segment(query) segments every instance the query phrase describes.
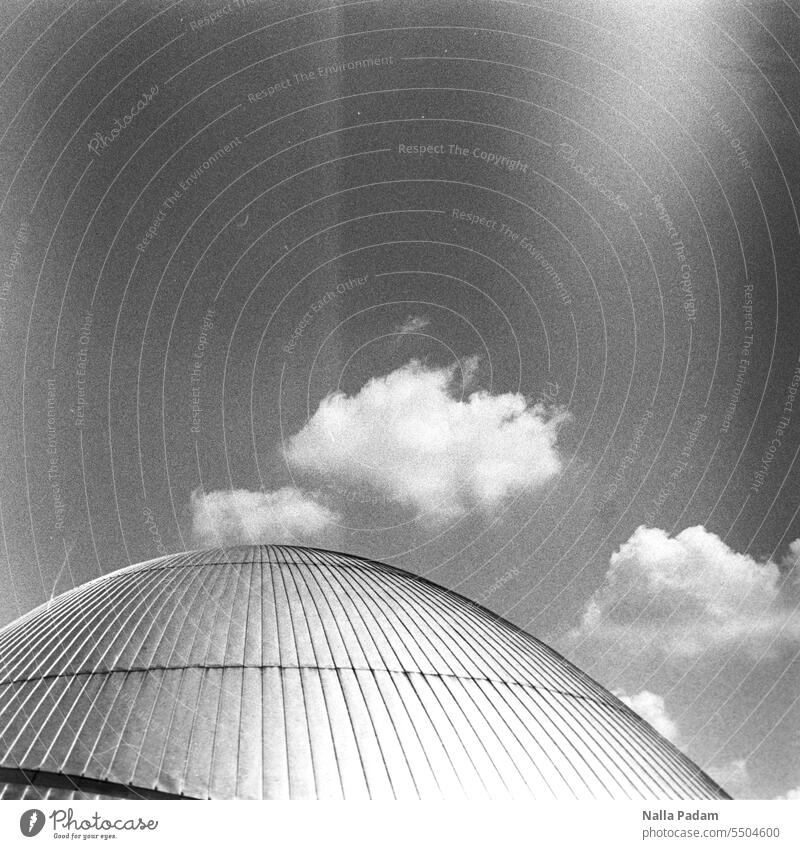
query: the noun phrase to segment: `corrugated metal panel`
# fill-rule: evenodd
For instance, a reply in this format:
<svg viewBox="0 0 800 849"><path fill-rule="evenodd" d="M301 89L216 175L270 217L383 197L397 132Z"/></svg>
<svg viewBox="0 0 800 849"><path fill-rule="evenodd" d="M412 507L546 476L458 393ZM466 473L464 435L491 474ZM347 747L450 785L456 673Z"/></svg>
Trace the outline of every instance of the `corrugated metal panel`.
<svg viewBox="0 0 800 849"><path fill-rule="evenodd" d="M129 567L72 590L0 631L0 772L0 798L99 798L148 792L207 798L456 798L724 798L724 793L698 768L608 692L540 642L470 601L421 579L382 564L328 552L281 546L259 546L186 553ZM18 769L65 775L60 787L28 788Z"/></svg>

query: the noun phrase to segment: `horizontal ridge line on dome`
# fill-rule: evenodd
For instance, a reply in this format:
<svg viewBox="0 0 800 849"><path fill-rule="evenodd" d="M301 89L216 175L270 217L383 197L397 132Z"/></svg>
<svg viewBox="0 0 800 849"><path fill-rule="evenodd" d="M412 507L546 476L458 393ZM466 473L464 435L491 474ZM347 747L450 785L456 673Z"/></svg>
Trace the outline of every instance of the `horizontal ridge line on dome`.
<svg viewBox="0 0 800 849"><path fill-rule="evenodd" d="M422 585L433 591L436 596L450 598L468 610L476 612L485 622L509 630L539 650L545 651L553 662L564 664L580 677L589 690L598 691L599 698L590 700L598 703L613 704L604 697L601 686L550 646L493 610L453 590L436 583L425 577L387 563L348 553L310 547L261 543L259 544L203 548L173 553L122 567L65 592L55 600L74 594L91 585L172 569L187 570L203 568L248 567L282 567L307 567L310 571L348 569L367 575L371 571L398 578L413 585ZM210 555L218 552L247 552L253 559L197 562L198 555ZM0 630L0 643L7 629L27 626L29 622L22 623L18 620ZM315 563L314 554L328 555L336 558L335 562L325 559ZM51 610L49 604L38 612L40 616L47 616ZM271 557L258 559L257 554L271 551ZM538 687L541 691L564 692L557 689ZM292 553L299 557L296 562L288 556ZM64 611L59 608L56 615L63 616Z"/></svg>
<svg viewBox="0 0 800 849"><path fill-rule="evenodd" d="M487 676L465 675L435 671L430 673L418 670L366 667L348 665L328 666L301 664L292 665L282 664L185 664L173 666L155 666L112 669L67 671L17 679L0 680L0 688L11 687L40 681L72 678L80 676L95 676L119 674L180 671L191 670L236 669L240 670L249 669L257 670L272 669L284 670L347 671L372 673L381 672L400 675L417 675L429 678L442 678L464 681L482 682L517 686L538 692L554 694L611 707L620 712L627 714L627 709L621 708L614 700L594 698L582 693L577 693L536 685L529 682L511 679L491 678Z"/></svg>

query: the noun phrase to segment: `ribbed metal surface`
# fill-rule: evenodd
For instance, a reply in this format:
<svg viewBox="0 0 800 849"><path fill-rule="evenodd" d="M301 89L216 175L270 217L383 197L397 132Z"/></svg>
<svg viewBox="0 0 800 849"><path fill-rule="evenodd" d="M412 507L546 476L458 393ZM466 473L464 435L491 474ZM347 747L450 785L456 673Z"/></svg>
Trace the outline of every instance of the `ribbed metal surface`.
<svg viewBox="0 0 800 849"><path fill-rule="evenodd" d="M536 639L460 596L384 564L328 552L285 546L253 546L174 555L120 570L60 596L0 631L0 768L57 773L74 782L104 782L108 795L153 791L202 798L532 797L541 798L725 798L725 794L699 769L616 698ZM1 795L19 796L8 778Z"/></svg>

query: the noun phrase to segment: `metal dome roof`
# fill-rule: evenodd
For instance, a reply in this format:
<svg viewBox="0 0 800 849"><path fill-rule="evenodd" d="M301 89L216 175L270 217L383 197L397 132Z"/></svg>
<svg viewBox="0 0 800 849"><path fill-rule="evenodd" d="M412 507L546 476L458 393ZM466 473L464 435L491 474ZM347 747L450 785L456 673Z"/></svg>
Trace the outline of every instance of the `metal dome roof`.
<svg viewBox="0 0 800 849"><path fill-rule="evenodd" d="M263 545L185 553L142 563L98 578L45 604L0 631L0 783L0 797L84 798L181 796L200 798L536 797L547 798L727 798L724 792L688 759L621 702L547 646L471 601L402 570L351 556L297 547Z"/></svg>

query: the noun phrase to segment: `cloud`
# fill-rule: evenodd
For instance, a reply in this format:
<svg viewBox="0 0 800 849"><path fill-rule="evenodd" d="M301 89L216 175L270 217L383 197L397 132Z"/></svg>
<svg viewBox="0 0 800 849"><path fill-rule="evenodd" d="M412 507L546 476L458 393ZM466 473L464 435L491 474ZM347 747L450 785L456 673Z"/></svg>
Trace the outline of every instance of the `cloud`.
<svg viewBox="0 0 800 849"><path fill-rule="evenodd" d="M611 558L604 584L596 591L586 607L579 628L570 635L571 640L591 640L592 644L605 643L620 651L668 655L680 662L704 652L738 643L753 653L760 652L771 643L797 642L800 638L800 625L783 595L781 567L770 560L761 562L748 555L735 552L716 535L701 526L687 528L673 538L661 529L640 526ZM797 543L793 543L789 552L797 551Z"/></svg>
<svg viewBox="0 0 800 849"><path fill-rule="evenodd" d="M340 521L339 516L310 495L291 485L273 491L221 490L204 493L198 489L191 494L192 536L196 544L203 547L268 542L319 542L325 539L328 531Z"/></svg>
<svg viewBox="0 0 800 849"><path fill-rule="evenodd" d="M776 797L776 799L781 800L800 800L800 785L788 791L786 794Z"/></svg>
<svg viewBox="0 0 800 849"><path fill-rule="evenodd" d="M787 553L781 560L781 565L790 570L797 568L800 563L800 538L790 543Z"/></svg>
<svg viewBox="0 0 800 849"><path fill-rule="evenodd" d="M431 324L431 320L423 316L408 316L405 321L397 325L393 329L393 333L401 335L420 332Z"/></svg>
<svg viewBox="0 0 800 849"><path fill-rule="evenodd" d="M457 397L453 387L457 376L463 375L465 384L473 377L477 363L473 357L460 365L436 368L413 361L385 376L373 378L352 397L340 392L328 395L302 430L290 440L285 451L289 464L311 474L323 475L354 485L368 486L402 505L424 512L429 519L440 520L459 516L474 507L491 512L511 495L535 490L560 473L563 463L556 445L559 426L567 419L568 413L538 404L533 406L518 392L493 395L483 390Z"/></svg>
<svg viewBox="0 0 800 849"><path fill-rule="evenodd" d="M677 725L668 715L663 696L644 690L630 697L622 692L615 692L616 696L663 736L670 740L677 745L680 737Z"/></svg>
<svg viewBox="0 0 800 849"><path fill-rule="evenodd" d="M751 793L751 779L749 773L747 759L734 759L720 766L710 767L707 772L718 784L734 798L747 798Z"/></svg>

